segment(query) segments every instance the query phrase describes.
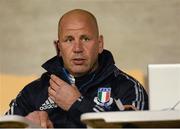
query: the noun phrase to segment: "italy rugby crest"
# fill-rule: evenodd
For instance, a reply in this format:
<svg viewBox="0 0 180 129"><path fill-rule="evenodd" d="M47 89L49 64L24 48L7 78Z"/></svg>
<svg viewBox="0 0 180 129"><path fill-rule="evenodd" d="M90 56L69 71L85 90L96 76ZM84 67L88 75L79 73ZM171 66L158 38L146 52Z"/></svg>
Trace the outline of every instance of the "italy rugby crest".
<svg viewBox="0 0 180 129"><path fill-rule="evenodd" d="M108 106L112 104L113 100L111 97L111 88L99 88L98 90L97 97L94 98L94 102L98 105L103 106Z"/></svg>

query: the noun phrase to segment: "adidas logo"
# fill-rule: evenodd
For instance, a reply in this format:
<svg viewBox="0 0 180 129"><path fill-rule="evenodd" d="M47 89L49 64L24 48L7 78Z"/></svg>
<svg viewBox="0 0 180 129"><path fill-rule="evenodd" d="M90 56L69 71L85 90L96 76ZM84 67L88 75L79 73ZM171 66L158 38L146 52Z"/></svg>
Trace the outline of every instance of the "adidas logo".
<svg viewBox="0 0 180 129"><path fill-rule="evenodd" d="M45 104L44 102L40 108L38 109L42 110L40 111L45 110L53 108L57 108L58 107L56 103L49 97L48 98L45 102Z"/></svg>

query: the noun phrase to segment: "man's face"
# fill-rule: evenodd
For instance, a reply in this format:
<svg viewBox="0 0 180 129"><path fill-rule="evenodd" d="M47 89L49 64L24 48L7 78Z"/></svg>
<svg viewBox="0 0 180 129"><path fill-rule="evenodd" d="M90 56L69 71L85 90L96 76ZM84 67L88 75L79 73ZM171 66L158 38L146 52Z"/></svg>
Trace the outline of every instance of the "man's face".
<svg viewBox="0 0 180 129"><path fill-rule="evenodd" d="M72 75L77 76L75 77L81 76L96 69L98 65L98 54L102 52L103 50L103 38L102 36L98 36L96 27L93 22L89 21L88 18L84 17L73 19L72 17L70 18L66 18L62 20L59 38L59 44L58 46L60 50L60 56L62 56L64 64L64 66Z"/></svg>

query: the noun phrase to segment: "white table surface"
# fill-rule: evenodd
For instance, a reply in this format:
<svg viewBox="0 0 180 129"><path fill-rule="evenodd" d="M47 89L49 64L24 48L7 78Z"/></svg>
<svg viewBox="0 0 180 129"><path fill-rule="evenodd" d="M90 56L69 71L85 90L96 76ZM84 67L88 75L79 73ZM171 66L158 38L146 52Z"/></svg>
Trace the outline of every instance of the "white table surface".
<svg viewBox="0 0 180 129"><path fill-rule="evenodd" d="M136 127L176 127L180 127L180 110L172 110L170 111L134 111L116 112L108 112L92 113L88 113L82 114L81 119L81 121L88 125L86 126L93 127L125 127L131 125L129 126Z"/></svg>
<svg viewBox="0 0 180 129"><path fill-rule="evenodd" d="M7 115L5 116L0 116L0 128L41 128L40 125L38 125L32 122L24 117L16 115Z"/></svg>

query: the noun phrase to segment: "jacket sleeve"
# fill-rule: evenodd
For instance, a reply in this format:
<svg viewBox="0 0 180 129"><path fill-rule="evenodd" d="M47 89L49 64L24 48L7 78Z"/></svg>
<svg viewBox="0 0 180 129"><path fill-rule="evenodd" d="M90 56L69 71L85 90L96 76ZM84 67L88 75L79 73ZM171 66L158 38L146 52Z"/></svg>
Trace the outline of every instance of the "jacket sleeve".
<svg viewBox="0 0 180 129"><path fill-rule="evenodd" d="M6 115L18 115L25 116L36 109L35 108L33 105L32 99L33 101L31 90L32 90L31 87L35 85L37 85L37 81L35 81L31 83L24 87L19 93L16 98L12 100L9 106L10 106L10 108L6 113Z"/></svg>
<svg viewBox="0 0 180 129"><path fill-rule="evenodd" d="M88 97L83 97L81 96L71 107L68 111L68 113L70 116L76 123L78 125L81 127L82 127L82 123L80 119L81 114L89 112L97 112L99 111L95 108L96 106L96 104L92 101L87 98Z"/></svg>
<svg viewBox="0 0 180 129"><path fill-rule="evenodd" d="M115 96L121 101L123 105L131 105L135 107L136 109L141 110L148 110L149 106L148 97L146 90L143 87L137 80L130 76L125 73L120 73L120 74L115 82L114 86L113 90L114 89ZM117 84L119 84L117 87L116 83Z"/></svg>

